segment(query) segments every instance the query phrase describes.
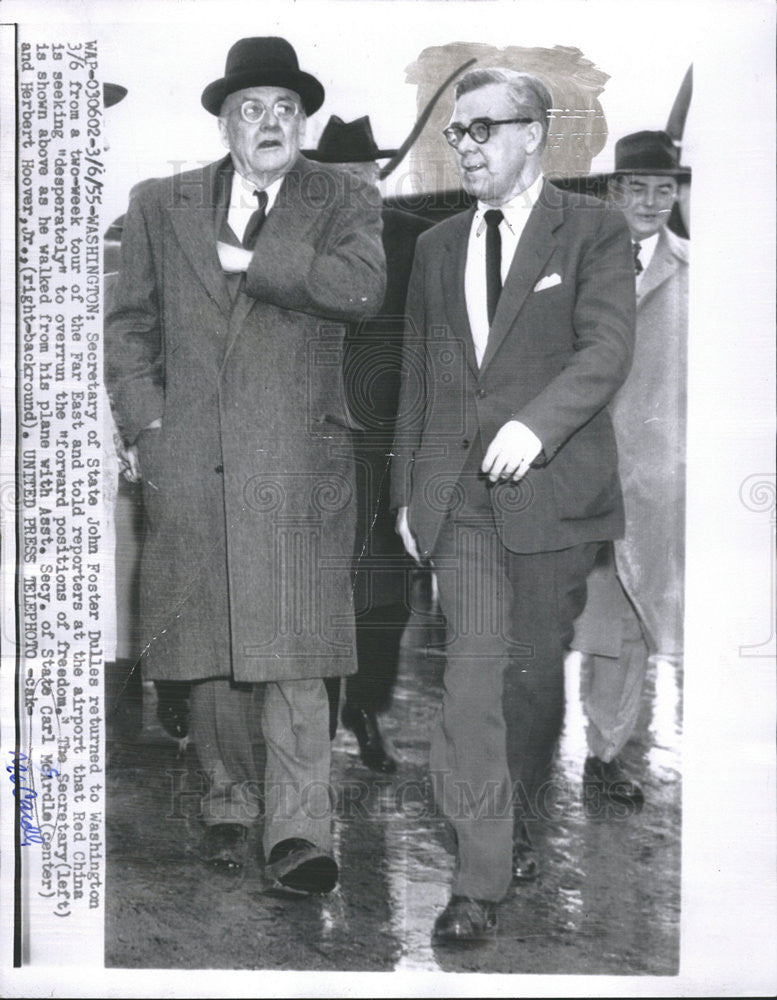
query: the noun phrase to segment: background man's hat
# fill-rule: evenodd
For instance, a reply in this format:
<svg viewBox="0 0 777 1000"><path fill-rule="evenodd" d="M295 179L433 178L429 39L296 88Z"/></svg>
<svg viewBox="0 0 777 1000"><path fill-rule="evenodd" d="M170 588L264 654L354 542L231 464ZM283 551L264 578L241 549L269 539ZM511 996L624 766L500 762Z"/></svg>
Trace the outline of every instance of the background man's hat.
<svg viewBox="0 0 777 1000"><path fill-rule="evenodd" d="M103 82L103 99L105 108L113 106L121 101L128 93L127 88L120 85L107 82Z"/></svg>
<svg viewBox="0 0 777 1000"><path fill-rule="evenodd" d="M691 168L679 164L679 151L668 134L663 131L642 131L625 136L615 143L615 164L613 175L627 174L690 176Z"/></svg>
<svg viewBox="0 0 777 1000"><path fill-rule="evenodd" d="M316 150L303 151L305 156L312 160L328 163L349 163L368 162L395 156L397 150L383 150L378 148L373 136L369 116L364 116L349 123L344 122L339 116L332 115L326 125L319 140Z"/></svg>
<svg viewBox="0 0 777 1000"><path fill-rule="evenodd" d="M278 37L253 37L239 40L230 49L227 56L224 77L209 84L203 92L201 100L203 107L213 115L218 115L225 98L236 91L252 87L265 86L282 87L293 91L299 95L306 114L311 115L322 106L325 92L322 84L313 76L300 70L295 50L285 39Z"/></svg>

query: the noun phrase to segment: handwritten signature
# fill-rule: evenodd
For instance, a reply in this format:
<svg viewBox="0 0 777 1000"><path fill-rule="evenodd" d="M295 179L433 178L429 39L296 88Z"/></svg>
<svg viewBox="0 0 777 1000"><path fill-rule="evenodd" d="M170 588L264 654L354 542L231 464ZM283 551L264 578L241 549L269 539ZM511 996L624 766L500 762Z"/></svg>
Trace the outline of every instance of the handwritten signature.
<svg viewBox="0 0 777 1000"><path fill-rule="evenodd" d="M6 766L6 770L9 774L11 782L14 786L13 795L19 800L20 818L20 827L24 837L21 847L44 843L45 839L35 819L37 792L34 788L24 783L30 770L23 761L29 762L28 756L21 752L9 751L13 759L13 763ZM59 776L59 772L53 768L42 772L45 779ZM21 783L16 784L16 776L18 772Z"/></svg>

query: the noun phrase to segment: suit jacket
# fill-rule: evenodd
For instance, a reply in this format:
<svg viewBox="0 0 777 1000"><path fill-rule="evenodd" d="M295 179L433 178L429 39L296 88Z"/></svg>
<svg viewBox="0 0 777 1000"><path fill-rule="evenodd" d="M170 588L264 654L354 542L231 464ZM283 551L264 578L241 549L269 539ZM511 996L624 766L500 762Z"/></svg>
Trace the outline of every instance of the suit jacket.
<svg viewBox="0 0 777 1000"><path fill-rule="evenodd" d="M424 556L431 556L444 516L456 503L456 486L470 451L479 441L484 450L500 427L511 418L525 423L541 440L544 450L520 485L498 484L489 491L502 543L517 553L560 549L585 541L616 537L624 526L614 437L607 404L628 373L633 349L635 298L629 231L620 212L596 199L561 191L546 182L525 226L504 285L480 368L476 363L463 290L467 242L474 209L445 221L419 237L408 297L404 373L395 452L393 503L409 505L409 520Z"/></svg>
<svg viewBox="0 0 777 1000"><path fill-rule="evenodd" d="M393 437L393 430L399 399L401 357L405 320L405 306L417 239L431 224L408 212L384 206L382 210L382 241L386 259L386 293L380 309L376 314L350 326L346 342L345 381L346 397L353 421L364 431L363 445L389 452Z"/></svg>
<svg viewBox="0 0 777 1000"><path fill-rule="evenodd" d="M431 224L411 213L384 206L382 212L383 229L382 238L386 258L387 284L383 305L376 315L351 326L346 344L345 379L346 396L351 416L361 429L354 434L357 481L358 526L355 549L354 599L357 616L361 617L375 608L404 603L408 592L407 573L411 565L395 527L395 516L390 507L389 488L389 466L399 394L406 296L417 239Z"/></svg>
<svg viewBox="0 0 777 1000"><path fill-rule="evenodd" d="M130 203L124 227L121 268L106 322L106 379L118 425L127 441L138 443L148 529L141 562L141 624L146 676L184 680L229 675L242 682L349 674L354 668L350 564L355 528L354 479L349 417L343 391L342 352L346 323L378 310L385 288L379 194L356 180L300 157L287 175L260 234L245 280L231 290L219 263L216 246L223 208L217 205L218 180L229 167L229 159L146 186ZM162 430L143 430L160 417Z"/></svg>
<svg viewBox="0 0 777 1000"><path fill-rule="evenodd" d="M647 634L652 653L682 654L683 645L687 362L689 243L665 228L642 278L637 295L637 330L633 367L611 406L617 442L626 516L625 536L615 543L615 563L620 581ZM620 649L622 616L619 589L611 564L589 580L589 600L578 622L574 647L586 652L617 657Z"/></svg>

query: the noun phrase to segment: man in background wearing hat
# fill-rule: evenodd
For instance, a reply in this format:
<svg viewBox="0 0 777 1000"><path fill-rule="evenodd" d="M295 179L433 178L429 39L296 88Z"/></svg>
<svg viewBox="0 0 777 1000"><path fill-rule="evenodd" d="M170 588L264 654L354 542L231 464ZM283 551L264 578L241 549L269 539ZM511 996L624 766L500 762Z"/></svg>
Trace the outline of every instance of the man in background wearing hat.
<svg viewBox="0 0 777 1000"><path fill-rule="evenodd" d="M584 769L584 800L588 813L600 817L638 810L643 803L643 789L627 775L618 758L636 724L649 655L677 661L683 652L687 306L689 244L666 227L681 183L690 179L690 169L679 164L678 151L666 132L643 131L622 138L615 145L615 171L609 181L609 196L623 211L631 232L637 288L637 329L632 370L611 404L625 508L625 536L602 549L588 583L588 600L571 647L584 653L581 668L583 702L587 717L588 756Z"/></svg>
<svg viewBox="0 0 777 1000"><path fill-rule="evenodd" d="M621 213L600 201L560 191L543 179L541 164L554 99L541 79L500 67L471 70L456 83L454 109L444 136L453 148L464 189L478 199L476 206L437 225L419 238L407 301L408 321L392 485L400 533L411 557L431 559L437 576L441 609L446 618L446 663L441 720L432 737L430 761L436 799L456 833L457 853L451 899L435 923L434 938L442 944L476 940L496 931L497 905L512 884L536 874L525 860L525 821L542 814L541 792L563 720L564 652L585 598L585 582L600 542L620 535L623 519L614 436L606 406L628 373L633 345L635 300L628 231Z"/></svg>
<svg viewBox="0 0 777 1000"><path fill-rule="evenodd" d="M388 707L397 673L401 638L409 617L409 562L397 532L389 500L389 469L398 399L406 295L416 241L430 223L410 213L384 206L382 238L387 268L387 288L383 306L375 316L350 326L345 353L345 392L351 416L360 429L354 431L354 447L357 466L357 504L359 521L356 539L354 569L358 672L346 680L342 722L356 735L363 764L381 773L393 773L397 765L381 733L377 715ZM310 159L342 167L371 184L377 184L379 173L378 159L395 157L398 151L378 149L367 115L348 123L337 116L331 116ZM336 731L340 686L339 678L327 681L332 711L332 734Z"/></svg>
<svg viewBox="0 0 777 1000"><path fill-rule="evenodd" d="M200 805L205 828L200 854L206 862L235 872L248 857L248 831L264 809L264 869L271 883L296 892L327 892L339 876L332 852L329 717L324 677L346 675L355 669L350 563L356 526L351 428L343 393L342 350L346 323L377 312L385 290L385 261L380 239L380 199L375 189L299 155L308 117L323 104L324 89L316 78L300 70L293 47L281 38L245 38L229 49L224 77L205 87L201 104L216 117L228 158L153 184L134 197L127 212L122 243L122 264L106 331L106 377L123 440L137 450L148 523L141 564L141 622L145 677L191 681L191 735L208 783ZM262 803L252 751L253 685L259 681L266 762Z"/></svg>

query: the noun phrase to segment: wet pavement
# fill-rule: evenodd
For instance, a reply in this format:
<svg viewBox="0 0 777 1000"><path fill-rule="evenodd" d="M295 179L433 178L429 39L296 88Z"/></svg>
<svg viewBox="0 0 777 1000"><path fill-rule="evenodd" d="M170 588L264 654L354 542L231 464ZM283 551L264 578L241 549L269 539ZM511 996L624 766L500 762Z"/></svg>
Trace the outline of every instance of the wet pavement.
<svg viewBox="0 0 777 1000"><path fill-rule="evenodd" d="M108 729L108 853L105 961L106 967L372 971L415 970L500 973L676 975L679 955L681 799L680 756L682 680L677 667L663 662L651 664L638 726L621 759L645 790L645 806L637 816L582 807L581 776L586 752L576 653L567 661L567 717L542 815L531 824L532 837L542 856L543 870L538 881L514 888L499 909L499 930L493 942L463 949L432 947L430 936L434 918L448 900L453 861L451 834L433 806L427 769L430 728L439 704L444 659L437 650L423 648L424 628L407 629L393 705L381 722L401 764L390 778L372 773L361 764L355 738L341 727L333 747L333 780L338 802L334 836L342 880L330 896L291 900L268 893L263 877L259 831L253 833L252 862L232 878L207 869L198 861L197 762L194 750L162 735L147 704L142 718L138 684L131 683L117 702L123 667L115 667L108 692L117 707Z"/></svg>

